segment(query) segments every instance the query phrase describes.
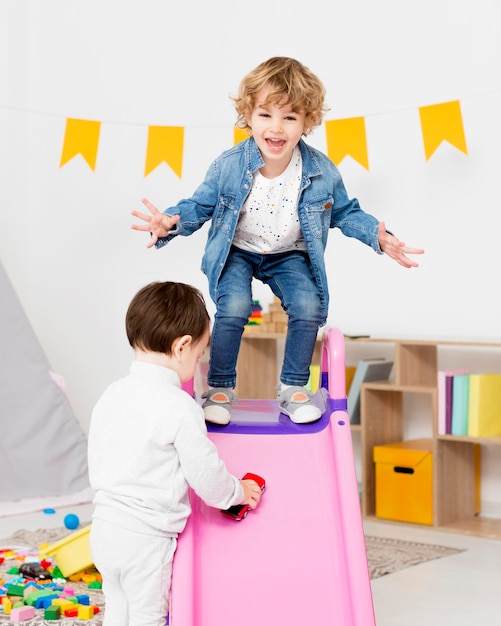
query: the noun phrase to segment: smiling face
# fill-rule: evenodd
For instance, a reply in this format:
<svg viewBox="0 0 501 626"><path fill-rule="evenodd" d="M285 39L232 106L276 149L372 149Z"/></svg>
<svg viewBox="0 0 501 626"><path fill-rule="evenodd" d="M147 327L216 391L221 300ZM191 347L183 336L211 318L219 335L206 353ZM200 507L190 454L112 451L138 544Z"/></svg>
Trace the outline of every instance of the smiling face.
<svg viewBox="0 0 501 626"><path fill-rule="evenodd" d="M255 105L253 109L249 120L247 120L253 136L261 152L265 165L260 171L262 175L268 178L279 176L287 167L291 159L294 150L305 130L305 115L304 111L293 110L291 106L280 101L265 103L270 89L263 88L256 95Z"/></svg>

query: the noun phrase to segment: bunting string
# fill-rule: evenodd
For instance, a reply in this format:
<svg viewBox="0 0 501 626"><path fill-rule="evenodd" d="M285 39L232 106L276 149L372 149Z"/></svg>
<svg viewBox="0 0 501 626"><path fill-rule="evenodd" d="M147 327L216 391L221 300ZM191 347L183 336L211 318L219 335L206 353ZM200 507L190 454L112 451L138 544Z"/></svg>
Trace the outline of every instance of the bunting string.
<svg viewBox="0 0 501 626"><path fill-rule="evenodd" d="M103 124L117 124L147 127L147 140L144 173L145 178L164 162L178 177L182 179L185 129L207 127L202 125L171 126L163 125L147 125L142 123L109 121L100 121L72 118L64 118L66 122L59 167L61 168L74 158L80 155L88 165L91 170L95 171L99 147L100 131ZM418 107L425 158L427 162L445 141L463 153L468 154L461 110L460 101L456 100ZM348 156L369 171L369 155L366 128L366 118L395 112L368 114L364 116L329 120L324 121L323 125L325 133L328 157L338 166ZM61 118L65 117L59 114L17 108L0 104L0 109ZM248 137L247 131L233 127L233 141L235 145ZM497 94L500 89L475 96Z"/></svg>
<svg viewBox="0 0 501 626"><path fill-rule="evenodd" d="M444 140L456 148L467 154L466 143L459 101L455 101L423 107L419 109L426 160L430 158ZM328 156L338 166L345 157L349 156L369 171L369 162L365 121L365 117L341 119L324 121ZM164 161L176 174L181 179L184 148L184 127L176 126L149 126L144 175L146 177ZM68 119L64 139L61 167L77 154L81 154L93 170L97 156L100 123L84 120ZM234 145L248 136L245 131L235 128L233 137Z"/></svg>

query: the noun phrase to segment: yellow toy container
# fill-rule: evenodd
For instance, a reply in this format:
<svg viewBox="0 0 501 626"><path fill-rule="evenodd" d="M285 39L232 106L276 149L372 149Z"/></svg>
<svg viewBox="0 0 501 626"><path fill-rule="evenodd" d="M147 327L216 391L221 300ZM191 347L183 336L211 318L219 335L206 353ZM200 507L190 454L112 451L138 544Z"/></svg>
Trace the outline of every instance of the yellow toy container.
<svg viewBox="0 0 501 626"><path fill-rule="evenodd" d="M433 486L432 439L417 439L407 441L375 446L373 452L376 481L375 489L376 501L375 511L376 517L392 520L433 525Z"/></svg>
<svg viewBox="0 0 501 626"><path fill-rule="evenodd" d="M65 578L83 570L93 566L93 561L90 549L90 524L65 537L59 541L46 547L40 551L40 558L53 557L57 565Z"/></svg>

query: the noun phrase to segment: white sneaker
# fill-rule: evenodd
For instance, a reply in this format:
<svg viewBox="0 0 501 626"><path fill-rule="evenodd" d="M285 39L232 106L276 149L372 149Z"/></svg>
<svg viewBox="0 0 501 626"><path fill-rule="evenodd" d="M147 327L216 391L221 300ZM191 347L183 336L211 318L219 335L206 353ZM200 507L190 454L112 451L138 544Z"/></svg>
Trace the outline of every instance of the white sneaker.
<svg viewBox="0 0 501 626"><path fill-rule="evenodd" d="M232 401L236 401L237 398L231 388L212 388L202 394L202 398L207 398L201 407L204 409L205 420L218 425L226 425L230 422L231 414L231 407Z"/></svg>
<svg viewBox="0 0 501 626"><path fill-rule="evenodd" d="M315 406L311 401L313 394L303 387L299 386L290 386L281 391L278 397L278 401L281 411L290 417L291 421L300 424L308 423L316 421L321 417L322 413L319 407Z"/></svg>

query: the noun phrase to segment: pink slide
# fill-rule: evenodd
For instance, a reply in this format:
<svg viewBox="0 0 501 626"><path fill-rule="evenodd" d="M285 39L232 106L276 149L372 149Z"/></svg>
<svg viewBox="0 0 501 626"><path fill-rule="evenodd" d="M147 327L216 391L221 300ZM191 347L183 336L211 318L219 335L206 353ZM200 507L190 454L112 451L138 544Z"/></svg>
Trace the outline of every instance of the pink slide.
<svg viewBox="0 0 501 626"><path fill-rule="evenodd" d="M241 400L235 408L231 423L224 427L210 426L209 432L229 470L240 478L248 471L262 476L266 482L266 489L257 508L240 521L230 519L192 495L193 512L179 541L174 563L170 619L170 626L373 626L375 621L355 469L349 420L346 409L344 338L338 329L325 330L322 348L322 384L328 407L321 419L312 424L297 425L279 411L275 400Z"/></svg>

